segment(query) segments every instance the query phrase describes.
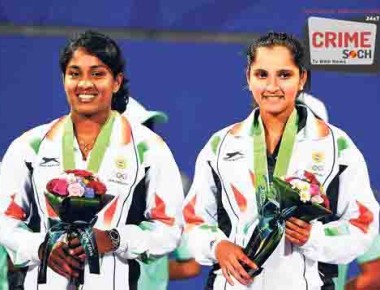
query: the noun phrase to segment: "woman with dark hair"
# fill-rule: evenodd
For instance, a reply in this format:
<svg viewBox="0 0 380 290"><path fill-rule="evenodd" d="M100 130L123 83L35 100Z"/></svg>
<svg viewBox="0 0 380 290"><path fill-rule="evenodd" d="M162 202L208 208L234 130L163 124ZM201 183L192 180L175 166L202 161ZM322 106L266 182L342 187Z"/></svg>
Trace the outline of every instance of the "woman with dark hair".
<svg viewBox="0 0 380 290"><path fill-rule="evenodd" d="M115 79L118 75L122 75L122 80L119 88L112 96L111 109L123 113L125 110L128 102L129 94L127 83L128 81L123 74L125 67L125 63L120 49L116 43L110 38L102 34L93 31L89 31L81 35L81 37L71 40L67 46L62 50L59 62L62 74L65 75L67 66L76 50L80 48L85 50L90 54L95 56L108 67Z"/></svg>
<svg viewBox="0 0 380 290"><path fill-rule="evenodd" d="M68 289L74 278L78 278L84 268L84 289L136 289L139 272L137 258L147 261L171 252L177 245L181 231L179 224L183 193L179 172L170 150L160 137L142 125L130 121L119 113L124 111L128 96L124 74L124 64L120 49L112 39L99 33L87 31L69 42L63 51L60 60L65 90L71 113L50 123L34 128L15 140L8 149L3 160L0 181L0 243L4 245L15 266L30 266L25 283L25 289ZM60 176L66 169L86 169L96 175L106 186L108 195L114 198L98 214L93 230L100 261L100 274L90 274L88 267L88 257L79 239L63 235L54 244L48 259L47 279L46 284L37 285L38 266L43 258L46 247L44 240L50 225L48 221L55 216L44 197L48 181Z"/></svg>
<svg viewBox="0 0 380 290"><path fill-rule="evenodd" d="M303 104L296 103L297 96L303 91L307 78L303 47L297 39L287 34L273 32L256 39L249 48L246 75L248 86L257 105L246 120L228 127L214 134L198 156L193 183L185 202L184 215L192 252L199 263L214 266L209 276L206 289L232 289L277 290L284 289L301 290L333 289L332 280L334 269L325 263L321 276L318 269L322 262L332 264L347 263L365 251L370 245L378 230L378 216L379 208L371 190L365 161L362 155L349 137L341 130L316 117L312 111ZM292 217L286 221L285 232L280 242L253 279L248 273L257 271L257 265L245 253L249 252L247 246L259 222L266 217L263 207L269 199L279 211L278 196L270 195L273 178L291 177L305 171L313 173L329 199L333 214L330 219L308 222Z"/></svg>

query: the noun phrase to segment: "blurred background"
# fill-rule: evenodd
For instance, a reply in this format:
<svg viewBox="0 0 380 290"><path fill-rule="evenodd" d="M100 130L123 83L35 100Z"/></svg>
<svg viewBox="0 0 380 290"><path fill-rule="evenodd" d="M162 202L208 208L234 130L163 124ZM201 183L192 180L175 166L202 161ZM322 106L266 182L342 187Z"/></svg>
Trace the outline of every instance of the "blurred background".
<svg viewBox="0 0 380 290"><path fill-rule="evenodd" d="M192 178L196 156L213 132L245 118L252 108L252 97L245 87L245 49L255 36L271 31L288 32L304 39L308 18L314 16L346 20L355 19L364 20L367 15L380 15L380 1L365 1L347 0L343 1L215 0L114 0L110 1L38 0L32 1L10 0L0 0L0 156L2 156L12 140L28 129L56 118L68 112L58 61L60 50L66 42L67 37L90 28L108 34L120 44L127 62L126 73L130 81L130 94L149 109L165 111L169 117L168 123L157 126L157 130L169 144L181 169ZM380 100L379 69L365 72L352 71L332 68L327 70L312 70L311 93L324 102L328 110L331 123L343 129L352 137L367 161L373 188L380 188L379 120ZM204 267L200 277L186 281L170 282L170 289L202 289L207 271ZM378 46L375 54L378 59Z"/></svg>

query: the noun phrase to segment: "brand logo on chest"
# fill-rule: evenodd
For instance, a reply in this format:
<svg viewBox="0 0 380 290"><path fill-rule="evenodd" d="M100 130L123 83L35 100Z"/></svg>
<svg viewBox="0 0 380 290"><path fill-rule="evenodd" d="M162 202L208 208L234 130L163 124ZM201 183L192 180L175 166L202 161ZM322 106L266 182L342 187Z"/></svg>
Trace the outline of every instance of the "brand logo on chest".
<svg viewBox="0 0 380 290"><path fill-rule="evenodd" d="M230 152L226 153L226 154L223 158L223 160L228 161L234 161L244 158L244 154L240 151L233 151L235 152Z"/></svg>
<svg viewBox="0 0 380 290"><path fill-rule="evenodd" d="M42 157L42 159L39 165L41 167L52 167L59 166L60 164L59 158L57 157Z"/></svg>

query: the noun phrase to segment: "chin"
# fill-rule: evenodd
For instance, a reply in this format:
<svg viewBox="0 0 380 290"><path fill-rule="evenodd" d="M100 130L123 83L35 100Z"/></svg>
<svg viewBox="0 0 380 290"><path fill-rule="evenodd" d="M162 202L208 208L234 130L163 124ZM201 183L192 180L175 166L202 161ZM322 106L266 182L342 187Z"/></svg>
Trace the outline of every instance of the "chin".
<svg viewBox="0 0 380 290"><path fill-rule="evenodd" d="M81 107L72 108L72 111L79 115L88 116L92 116L98 114L102 112L103 111L99 110L99 107L95 106L79 106Z"/></svg>
<svg viewBox="0 0 380 290"><path fill-rule="evenodd" d="M274 115L277 115L282 113L286 111L286 108L285 108L281 106L262 106L261 108L260 106L260 111L263 112Z"/></svg>
<svg viewBox="0 0 380 290"><path fill-rule="evenodd" d="M79 114L95 114L98 110L95 108L87 107L87 108L83 106L80 107L74 108L73 107L73 111L77 112Z"/></svg>

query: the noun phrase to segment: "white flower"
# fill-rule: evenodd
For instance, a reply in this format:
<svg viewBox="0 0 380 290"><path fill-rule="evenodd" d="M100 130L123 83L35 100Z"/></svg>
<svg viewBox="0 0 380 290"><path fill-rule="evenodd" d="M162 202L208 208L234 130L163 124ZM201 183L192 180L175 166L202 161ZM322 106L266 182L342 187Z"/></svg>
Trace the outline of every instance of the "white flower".
<svg viewBox="0 0 380 290"><path fill-rule="evenodd" d="M297 188L301 191L308 191L309 193L310 189L310 184L308 182L302 181L297 184Z"/></svg>
<svg viewBox="0 0 380 290"><path fill-rule="evenodd" d="M75 175L76 174L70 173L68 174L67 174L66 178L69 184L70 182L70 184L73 183L77 182L77 179Z"/></svg>
<svg viewBox="0 0 380 290"><path fill-rule="evenodd" d="M68 174L64 172L60 174L58 178L62 179L66 179L67 181Z"/></svg>
<svg viewBox="0 0 380 290"><path fill-rule="evenodd" d="M301 191L300 192L300 200L305 203L309 201L310 201L311 197L310 192L307 190L303 190Z"/></svg>

